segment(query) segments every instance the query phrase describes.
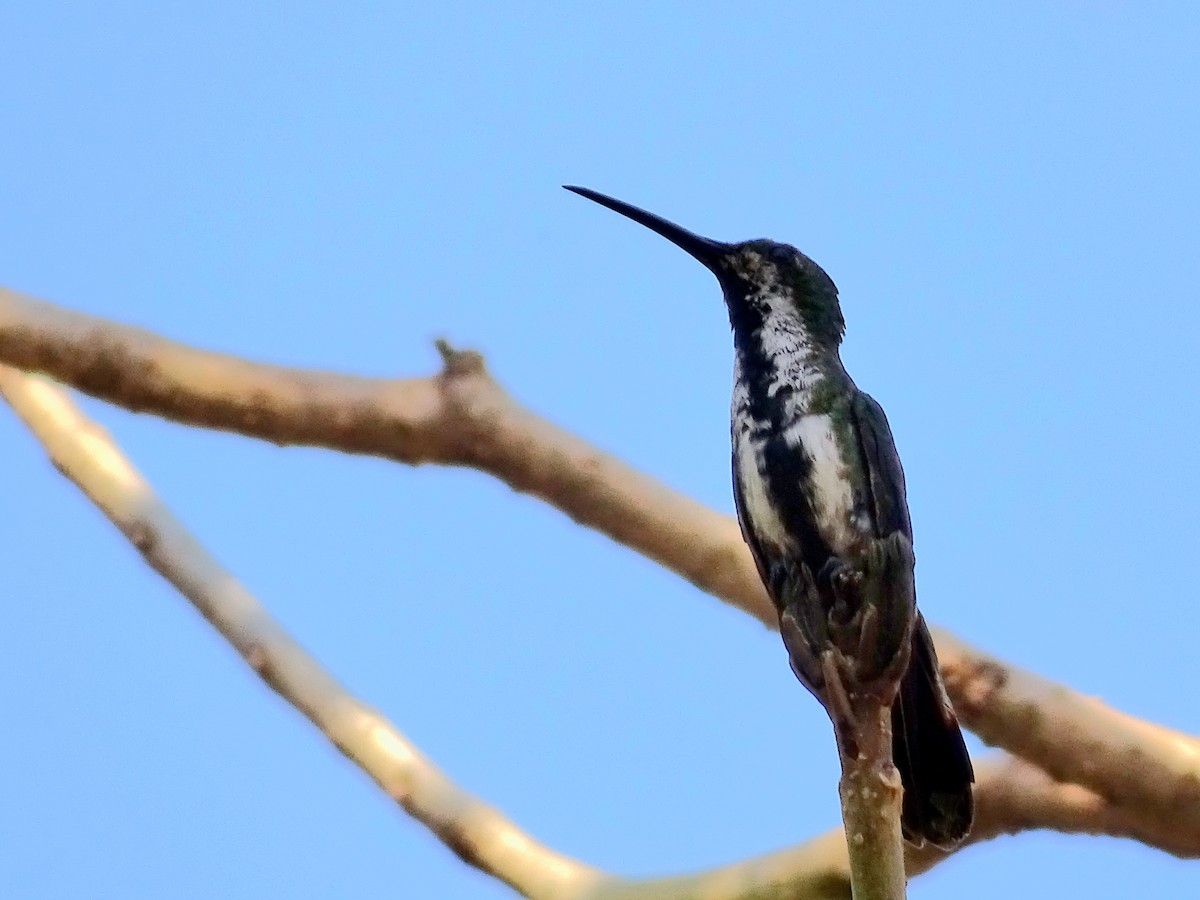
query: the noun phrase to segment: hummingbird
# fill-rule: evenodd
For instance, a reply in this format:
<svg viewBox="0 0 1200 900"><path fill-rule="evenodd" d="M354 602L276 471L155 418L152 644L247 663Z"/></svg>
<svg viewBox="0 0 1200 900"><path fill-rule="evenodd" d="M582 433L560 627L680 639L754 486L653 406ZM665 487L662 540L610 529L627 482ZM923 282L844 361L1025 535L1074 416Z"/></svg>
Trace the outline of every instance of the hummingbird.
<svg viewBox="0 0 1200 900"><path fill-rule="evenodd" d="M705 238L645 210L587 188L563 186L653 230L694 257L715 275L722 289L733 336L734 370L731 421L733 489L739 526L778 614L795 675L834 717L837 700L820 663L826 637L820 624L837 602L853 592L838 591L838 581L871 545L890 538L908 547L907 578L912 577L911 530L904 475L888 421L880 405L853 383L838 354L845 328L836 285L818 264L791 245L763 239L730 244ZM906 664L892 708L893 758L904 788L901 822L905 840L951 849L968 834L973 815L973 768L941 676L931 635L921 615L915 612Z"/></svg>

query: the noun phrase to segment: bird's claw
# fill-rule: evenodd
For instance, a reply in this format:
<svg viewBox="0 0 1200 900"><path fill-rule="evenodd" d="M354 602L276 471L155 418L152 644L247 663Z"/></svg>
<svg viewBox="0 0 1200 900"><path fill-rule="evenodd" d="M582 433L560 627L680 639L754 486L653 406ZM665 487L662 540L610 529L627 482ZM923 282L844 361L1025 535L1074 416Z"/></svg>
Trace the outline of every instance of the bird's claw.
<svg viewBox="0 0 1200 900"><path fill-rule="evenodd" d="M814 579L805 565L788 574L782 593L787 599L780 613L780 629L793 672L807 688L823 700L834 722L851 725L855 697L870 694L891 702L909 662L911 640L917 617L913 579L914 558L910 541L900 532L870 542L856 559L830 558Z"/></svg>
<svg viewBox="0 0 1200 900"><path fill-rule="evenodd" d="M848 682L865 691L891 693L908 666L911 638L916 619L915 593L913 579L914 557L910 541L902 532L896 532L886 537L871 541L855 561L833 560L822 570L834 601L827 611L827 628L830 641L853 665Z"/></svg>

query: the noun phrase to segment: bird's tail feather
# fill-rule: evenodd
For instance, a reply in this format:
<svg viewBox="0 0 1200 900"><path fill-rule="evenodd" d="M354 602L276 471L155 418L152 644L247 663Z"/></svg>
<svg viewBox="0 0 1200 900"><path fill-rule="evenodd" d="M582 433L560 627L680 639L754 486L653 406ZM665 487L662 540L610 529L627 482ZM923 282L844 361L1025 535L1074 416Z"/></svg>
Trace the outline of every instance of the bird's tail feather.
<svg viewBox="0 0 1200 900"><path fill-rule="evenodd" d="M919 618L914 633L911 660L893 708L893 754L904 788L902 823L905 839L918 845L926 841L938 847L949 848L958 844L969 831L973 814L972 783L974 779L972 767L957 720L943 685L931 637L923 619Z"/></svg>

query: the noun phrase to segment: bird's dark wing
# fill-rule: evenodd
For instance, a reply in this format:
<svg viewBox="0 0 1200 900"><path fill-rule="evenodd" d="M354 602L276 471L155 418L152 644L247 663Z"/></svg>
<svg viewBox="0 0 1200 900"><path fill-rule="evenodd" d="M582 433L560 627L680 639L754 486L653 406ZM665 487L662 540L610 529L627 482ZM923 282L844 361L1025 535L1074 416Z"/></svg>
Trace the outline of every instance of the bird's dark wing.
<svg viewBox="0 0 1200 900"><path fill-rule="evenodd" d="M912 540L912 528L907 504L904 474L888 422L881 406L867 394L857 391L851 402L850 411L864 465L867 471L871 501L878 537L884 537L899 530Z"/></svg>
<svg viewBox="0 0 1200 900"><path fill-rule="evenodd" d="M893 757L904 787L902 825L906 838L919 846L926 841L948 849L960 843L969 829L973 814L972 783L974 779L970 758L939 671L933 641L922 617L917 613L910 661L893 708ZM911 541L912 531L907 505L904 475L884 411L870 396L857 392L851 403L851 413L868 479L878 536L882 538L901 530Z"/></svg>

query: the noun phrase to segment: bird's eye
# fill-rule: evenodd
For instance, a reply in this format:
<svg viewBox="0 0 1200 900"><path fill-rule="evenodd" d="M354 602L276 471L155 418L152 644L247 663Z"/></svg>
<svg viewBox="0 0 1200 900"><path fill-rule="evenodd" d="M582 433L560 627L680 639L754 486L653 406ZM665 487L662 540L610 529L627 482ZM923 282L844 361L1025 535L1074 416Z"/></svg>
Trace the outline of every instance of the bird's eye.
<svg viewBox="0 0 1200 900"><path fill-rule="evenodd" d="M777 264L785 264L791 262L793 258L791 248L785 245L777 245L772 247L768 254L771 260Z"/></svg>

